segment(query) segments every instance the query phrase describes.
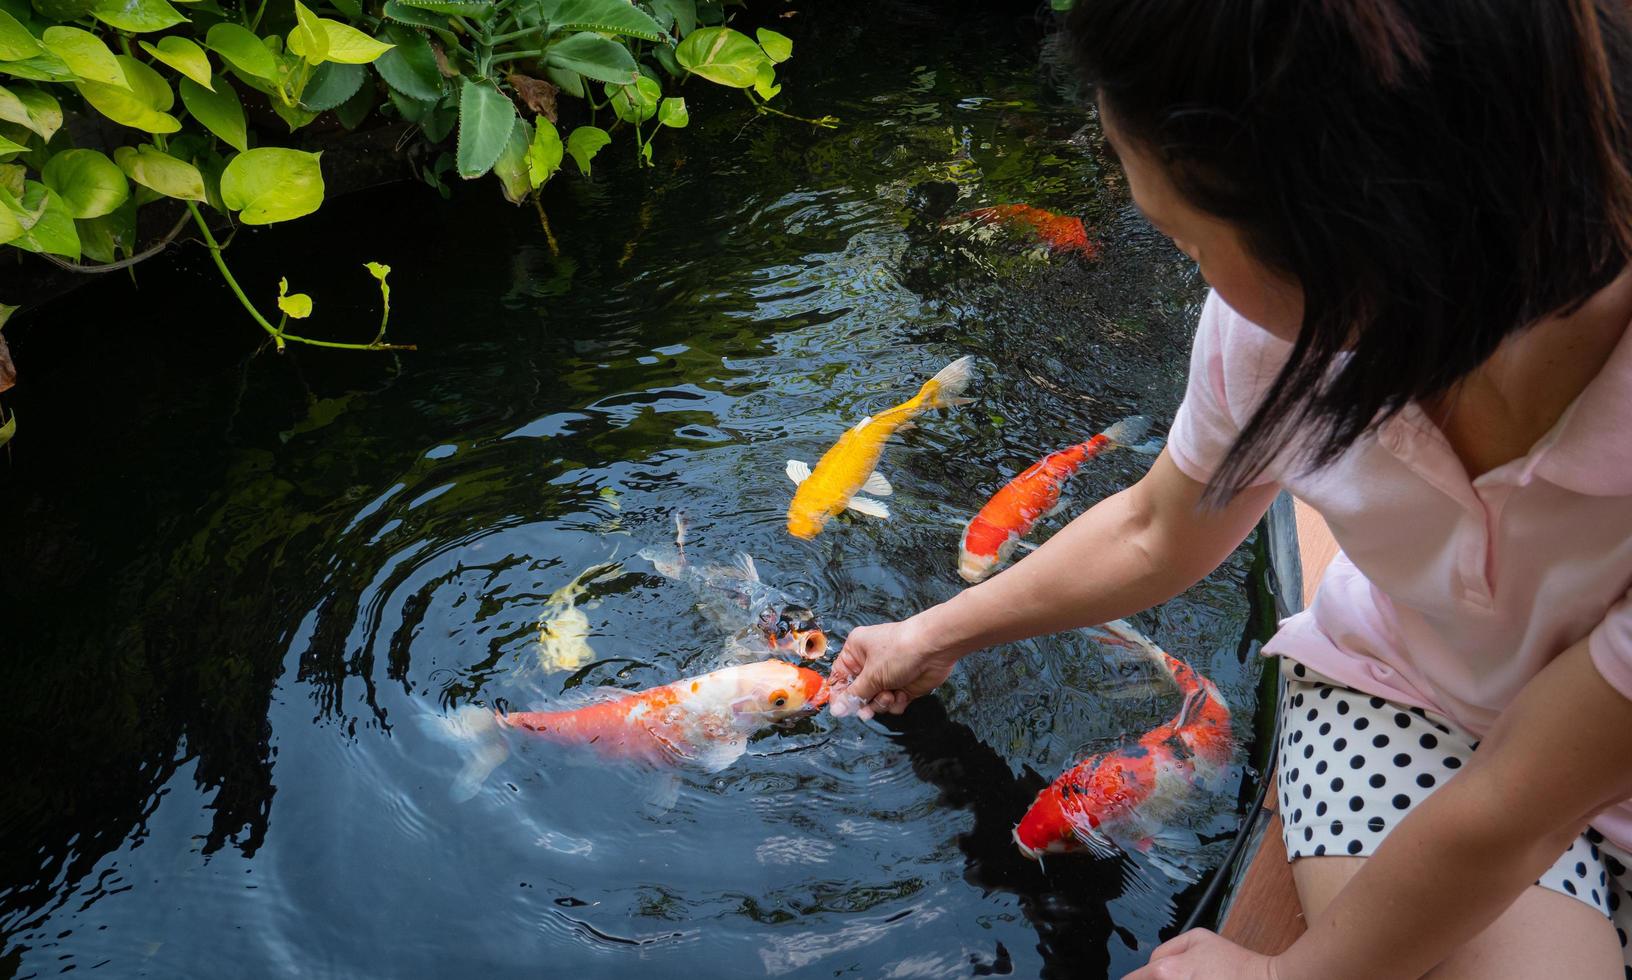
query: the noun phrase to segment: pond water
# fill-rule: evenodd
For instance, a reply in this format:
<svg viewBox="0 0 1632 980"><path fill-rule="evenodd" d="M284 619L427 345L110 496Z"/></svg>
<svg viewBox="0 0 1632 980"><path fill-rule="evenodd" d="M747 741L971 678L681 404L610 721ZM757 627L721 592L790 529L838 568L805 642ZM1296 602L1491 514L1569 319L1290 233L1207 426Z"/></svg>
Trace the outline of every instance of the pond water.
<svg viewBox="0 0 1632 980"><path fill-rule="evenodd" d="M831 133L768 117L690 86L693 128L661 136L652 172L604 158L594 182L561 178L545 197L557 250L530 209L510 209L486 181L443 201L425 187L401 185L329 203L315 219L240 236L231 251L240 277L264 300L282 274L318 302L311 335L369 337L376 314L365 259L393 265L393 337L418 353L267 352L195 247L33 313L7 330L26 380L8 399L24 427L0 482L0 598L6 690L0 971L22 977L92 969L122 976L443 976L502 969L538 975L1119 976L1174 930L1223 854L1251 789L1262 564L1249 545L1187 594L1136 619L1139 626L1219 684L1244 742L1223 786L1200 794L1180 827L1195 843L1165 856L1199 881L1176 880L1146 858L1023 860L1008 835L1046 777L1171 718L1177 697L1081 634L1051 637L971 657L938 695L884 726L821 714L753 740L747 755L718 773L684 770L672 804L652 771L511 738L512 755L468 802L449 798L460 755L422 723L466 703L541 708L598 686L649 687L721 665L725 633L635 553L669 538L674 510L691 515L690 553L714 561L748 551L765 577L812 604L835 636L954 595L959 530L992 491L1038 456L1137 413L1165 428L1177 403L1200 289L1195 272L1136 216L1115 171L1094 151L1092 118L1063 94L1028 14L894 2L826 4L778 22L797 41L785 95L794 111L842 117ZM787 458L815 459L858 418L903 399L934 370L963 353L979 358L973 405L928 416L886 452L893 519L842 516L810 543L786 535ZM938 231L941 220L973 207L1016 200L1086 217L1105 244L1099 261L1047 258ZM610 561L585 607L595 659L577 671L541 667L537 623L550 595L590 565ZM1094 460L1072 485L1073 506L1034 536L1137 478L1146 460L1125 451Z"/></svg>

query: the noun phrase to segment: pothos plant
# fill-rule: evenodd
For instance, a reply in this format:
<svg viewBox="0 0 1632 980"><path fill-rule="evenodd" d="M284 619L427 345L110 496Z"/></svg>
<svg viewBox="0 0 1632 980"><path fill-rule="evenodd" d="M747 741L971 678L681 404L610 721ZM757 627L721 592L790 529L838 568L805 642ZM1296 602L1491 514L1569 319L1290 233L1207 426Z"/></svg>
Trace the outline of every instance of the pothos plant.
<svg viewBox="0 0 1632 980"><path fill-rule="evenodd" d="M367 350L402 349L384 339L389 315L388 267L367 262L382 291L382 316L377 335L367 343L320 340L290 332L289 323L311 315L312 299L278 282L275 323L232 274L211 223L271 224L310 215L324 200L322 154L288 146L291 134L330 111L348 130L379 114L411 122L433 143L456 140L425 172L434 184L450 170L469 180L494 172L510 201L532 199L569 156L583 175L620 127L630 129L638 161L650 165L657 132L689 122L687 103L674 91L691 75L741 91L762 112L779 91L775 66L791 56L791 40L768 29L750 37L725 25L724 0L311 0L183 0L180 9L167 0L0 0L0 246L42 254L69 268L98 271L130 265L156 250L137 252L138 209L168 198L185 211L160 248L191 222L235 297L280 350L289 343ZM562 95L585 102L588 121L562 133L558 100ZM249 123L268 110L284 123L287 134Z"/></svg>

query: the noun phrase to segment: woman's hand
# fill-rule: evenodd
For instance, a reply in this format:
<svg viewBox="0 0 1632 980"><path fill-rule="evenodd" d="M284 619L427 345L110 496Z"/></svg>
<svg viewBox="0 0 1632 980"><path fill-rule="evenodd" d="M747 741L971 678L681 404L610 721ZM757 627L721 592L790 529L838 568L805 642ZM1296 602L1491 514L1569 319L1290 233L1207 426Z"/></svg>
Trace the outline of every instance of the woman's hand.
<svg viewBox="0 0 1632 980"><path fill-rule="evenodd" d="M864 718L871 718L875 712L901 713L912 699L930 693L945 680L959 657L950 651L937 649L924 635L919 616L905 621L858 627L851 631L835 661L828 681L834 694L830 709L835 716L842 716L854 709ZM852 698L838 698L847 693Z"/></svg>
<svg viewBox="0 0 1632 980"><path fill-rule="evenodd" d="M1146 966L1128 975L1125 980L1244 980L1277 980L1274 958L1249 951L1205 929L1195 929L1180 935L1158 947Z"/></svg>

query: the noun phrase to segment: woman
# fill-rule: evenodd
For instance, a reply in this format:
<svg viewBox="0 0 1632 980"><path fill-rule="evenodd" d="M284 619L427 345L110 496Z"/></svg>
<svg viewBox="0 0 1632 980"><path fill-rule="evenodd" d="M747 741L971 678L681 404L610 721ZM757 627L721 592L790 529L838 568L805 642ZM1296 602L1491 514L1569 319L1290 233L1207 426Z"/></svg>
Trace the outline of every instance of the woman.
<svg viewBox="0 0 1632 980"><path fill-rule="evenodd" d="M1285 658L1289 681L1277 767L1287 845L1309 930L1286 954L1265 958L1198 930L1161 946L1137 977L1620 977L1631 905L1622 876L1632 857L1632 432L1632 18L1619 0L1078 0L1069 32L1139 209L1197 263L1213 289L1201 317L1186 395L1164 452L1140 483L1094 507L1013 568L905 621L855 629L833 673L871 711L897 712L944 680L959 657L994 644L1110 620L1162 602L1203 577L1244 539L1283 487L1321 512L1342 548L1309 611L1286 621L1265 652Z"/></svg>

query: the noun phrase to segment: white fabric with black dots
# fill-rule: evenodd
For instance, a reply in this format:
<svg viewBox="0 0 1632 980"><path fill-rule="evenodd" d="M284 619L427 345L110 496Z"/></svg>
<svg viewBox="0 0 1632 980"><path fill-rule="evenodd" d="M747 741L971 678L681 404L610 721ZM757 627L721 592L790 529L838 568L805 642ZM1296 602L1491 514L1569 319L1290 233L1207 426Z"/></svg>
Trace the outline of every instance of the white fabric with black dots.
<svg viewBox="0 0 1632 980"><path fill-rule="evenodd" d="M1277 757L1277 785L1285 846L1289 859L1322 856L1369 856L1406 814L1446 781L1454 777L1478 747L1478 741L1440 715L1352 690L1298 663L1282 659L1286 687L1281 701ZM1632 950L1628 950L1628 934L1632 929L1632 857L1589 828L1536 883L1546 888L1575 897L1611 919L1617 928L1627 966L1627 980L1632 980Z"/></svg>

